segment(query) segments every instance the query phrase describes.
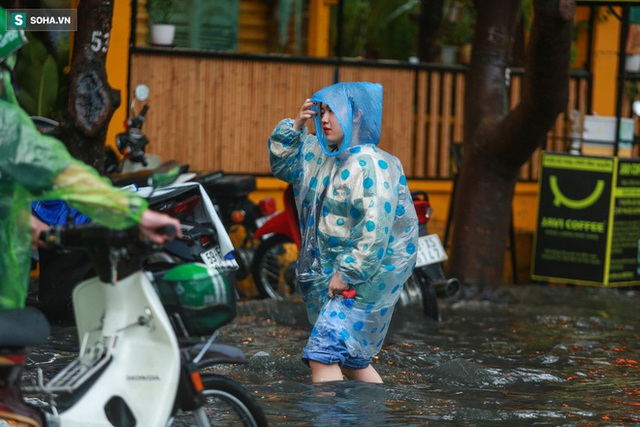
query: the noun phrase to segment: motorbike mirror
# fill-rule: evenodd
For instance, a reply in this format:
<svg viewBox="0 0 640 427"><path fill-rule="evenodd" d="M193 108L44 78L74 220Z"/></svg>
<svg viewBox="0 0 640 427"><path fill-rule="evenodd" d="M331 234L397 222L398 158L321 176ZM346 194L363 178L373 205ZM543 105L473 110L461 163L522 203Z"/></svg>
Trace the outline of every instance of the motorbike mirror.
<svg viewBox="0 0 640 427"><path fill-rule="evenodd" d="M640 116L640 100L637 100L633 102L632 107L633 111L636 115Z"/></svg>
<svg viewBox="0 0 640 427"><path fill-rule="evenodd" d="M134 91L134 95L136 99L140 101L144 101L148 99L149 95L149 89L147 85L143 84L138 84L140 85L137 85Z"/></svg>
<svg viewBox="0 0 640 427"><path fill-rule="evenodd" d="M158 188L166 186L172 183L177 179L180 174L181 165L175 160L164 162L164 163L154 170L151 176L151 186L154 188Z"/></svg>

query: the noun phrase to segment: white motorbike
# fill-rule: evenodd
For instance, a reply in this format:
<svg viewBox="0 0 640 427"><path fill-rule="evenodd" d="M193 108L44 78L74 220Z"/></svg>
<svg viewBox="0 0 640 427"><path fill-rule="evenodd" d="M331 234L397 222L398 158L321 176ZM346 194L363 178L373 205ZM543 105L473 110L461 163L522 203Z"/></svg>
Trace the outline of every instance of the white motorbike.
<svg viewBox="0 0 640 427"><path fill-rule="evenodd" d="M221 271L198 263L173 264L167 271L149 271L143 267L147 259L162 249L142 237L138 229L114 230L91 224L75 226L52 227L42 238L51 246L83 248L89 252L98 276L82 282L74 289L73 299L80 350L76 359L52 377L38 369L35 384L21 388L21 373L30 348L43 343L49 333L48 324L40 312L31 308L0 312L0 425L79 427L98 426L155 426L188 425L207 426L224 424L234 417L239 421L232 425L267 426L267 421L261 409L248 391L232 379L212 374L201 374L199 369L219 363L242 363L247 359L239 348L214 342L219 328L234 319L236 293ZM34 393L47 403L37 407L23 403L22 392Z"/></svg>

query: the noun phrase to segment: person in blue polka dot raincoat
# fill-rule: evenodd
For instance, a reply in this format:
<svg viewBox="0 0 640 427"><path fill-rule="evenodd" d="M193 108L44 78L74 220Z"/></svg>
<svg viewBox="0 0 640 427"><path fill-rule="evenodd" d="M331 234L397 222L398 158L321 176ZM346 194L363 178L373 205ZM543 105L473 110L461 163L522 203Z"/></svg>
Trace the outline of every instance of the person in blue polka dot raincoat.
<svg viewBox="0 0 640 427"><path fill-rule="evenodd" d="M380 84L365 82L349 82L336 84L320 90L304 102L296 118L280 120L269 139L270 161L274 176L292 184L298 210L302 241L297 267L297 289L304 301L313 328L301 359L311 367L312 382L341 380L345 378L379 383L383 381L371 363L372 358L379 352L389 327L396 302L415 265L418 233L418 222L402 165L397 158L377 147L380 138L383 90ZM309 119L313 120L316 134L310 133L305 125Z"/></svg>

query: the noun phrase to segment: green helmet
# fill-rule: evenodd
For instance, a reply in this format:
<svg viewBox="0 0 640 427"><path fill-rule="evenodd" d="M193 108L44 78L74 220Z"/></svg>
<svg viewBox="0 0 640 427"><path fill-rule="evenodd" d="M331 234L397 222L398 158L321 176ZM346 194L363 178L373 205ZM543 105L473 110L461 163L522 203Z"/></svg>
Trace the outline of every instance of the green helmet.
<svg viewBox="0 0 640 427"><path fill-rule="evenodd" d="M194 263L184 263L176 266L167 271L157 283L158 292L161 300L171 318L177 333L188 336L201 336L210 334L223 325L229 323L235 316L236 312L235 307L236 293L229 276L215 269L207 268L204 264Z"/></svg>

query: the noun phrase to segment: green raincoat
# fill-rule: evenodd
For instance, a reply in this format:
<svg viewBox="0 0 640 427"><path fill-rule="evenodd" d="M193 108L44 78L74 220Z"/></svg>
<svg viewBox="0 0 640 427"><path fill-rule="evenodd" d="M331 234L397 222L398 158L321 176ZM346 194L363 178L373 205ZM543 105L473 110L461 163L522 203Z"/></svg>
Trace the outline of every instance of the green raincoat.
<svg viewBox="0 0 640 427"><path fill-rule="evenodd" d="M125 228L140 222L141 216L147 205L145 200L133 194L113 188L108 180L101 178L95 170L71 156L64 145L56 139L39 134L31 119L18 105L11 84L9 71L3 68L0 75L0 274L0 310L24 307L29 282L31 249L30 203L37 199L62 199L98 223L114 228Z"/></svg>

